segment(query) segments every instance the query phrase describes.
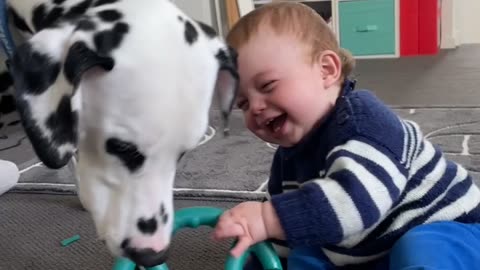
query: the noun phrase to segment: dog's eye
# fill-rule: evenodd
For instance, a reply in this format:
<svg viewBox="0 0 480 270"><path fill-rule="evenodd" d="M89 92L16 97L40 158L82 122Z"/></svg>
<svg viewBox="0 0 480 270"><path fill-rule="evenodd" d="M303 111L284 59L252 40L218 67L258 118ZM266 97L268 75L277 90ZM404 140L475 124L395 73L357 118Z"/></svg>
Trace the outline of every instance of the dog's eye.
<svg viewBox="0 0 480 270"><path fill-rule="evenodd" d="M132 143L127 142L116 138L111 138L107 140L106 145L107 152L111 154L124 154L133 153L138 151L136 146Z"/></svg>
<svg viewBox="0 0 480 270"><path fill-rule="evenodd" d="M124 141L120 139L116 138L109 138L106 142L106 152L117 157L126 165L131 172L135 171L142 166L145 160L145 156L141 153L139 151L137 147L134 143Z"/></svg>

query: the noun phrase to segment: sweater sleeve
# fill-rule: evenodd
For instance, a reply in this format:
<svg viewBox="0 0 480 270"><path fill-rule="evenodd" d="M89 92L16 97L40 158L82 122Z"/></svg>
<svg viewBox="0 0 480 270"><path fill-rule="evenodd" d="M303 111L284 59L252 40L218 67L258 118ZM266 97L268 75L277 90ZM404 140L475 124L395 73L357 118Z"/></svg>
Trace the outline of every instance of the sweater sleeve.
<svg viewBox="0 0 480 270"><path fill-rule="evenodd" d="M272 203L276 211L290 247L298 246L335 244L350 236L369 228L382 219L398 199L406 184L407 170L395 155L382 146L363 137L352 139L330 151L326 160L326 172L323 178L314 179L303 184L299 189L285 193L272 196Z"/></svg>

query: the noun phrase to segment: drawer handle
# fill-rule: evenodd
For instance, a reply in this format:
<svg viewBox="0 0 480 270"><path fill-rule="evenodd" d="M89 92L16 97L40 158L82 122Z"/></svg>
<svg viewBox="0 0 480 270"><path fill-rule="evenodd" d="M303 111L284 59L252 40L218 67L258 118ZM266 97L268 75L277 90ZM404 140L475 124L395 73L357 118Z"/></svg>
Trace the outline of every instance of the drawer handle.
<svg viewBox="0 0 480 270"><path fill-rule="evenodd" d="M356 27L356 32L371 32L376 31L378 30L378 26L376 25L365 25L367 26L362 26Z"/></svg>

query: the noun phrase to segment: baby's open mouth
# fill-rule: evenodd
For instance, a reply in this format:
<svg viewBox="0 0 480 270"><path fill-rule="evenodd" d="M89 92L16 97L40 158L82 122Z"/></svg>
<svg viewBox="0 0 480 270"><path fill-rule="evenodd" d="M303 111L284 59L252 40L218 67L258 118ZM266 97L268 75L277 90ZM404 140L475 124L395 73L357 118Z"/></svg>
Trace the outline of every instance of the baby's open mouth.
<svg viewBox="0 0 480 270"><path fill-rule="evenodd" d="M271 132L276 133L281 130L287 118L287 114L282 114L270 120L266 123L266 125L270 130Z"/></svg>

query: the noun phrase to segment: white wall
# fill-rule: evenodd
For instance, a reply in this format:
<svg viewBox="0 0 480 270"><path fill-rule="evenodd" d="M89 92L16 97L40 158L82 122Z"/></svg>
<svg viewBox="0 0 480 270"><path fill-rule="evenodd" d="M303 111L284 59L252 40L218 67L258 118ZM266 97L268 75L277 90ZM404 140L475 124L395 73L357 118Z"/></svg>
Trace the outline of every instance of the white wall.
<svg viewBox="0 0 480 270"><path fill-rule="evenodd" d="M442 9L442 48L452 48L462 44L480 43L480 0L443 0Z"/></svg>
<svg viewBox="0 0 480 270"><path fill-rule="evenodd" d="M457 6L454 8L455 12L455 17L454 17L456 28L457 35L459 44L480 43L480 0L453 0Z"/></svg>
<svg viewBox="0 0 480 270"><path fill-rule="evenodd" d="M459 5L454 5L454 1L459 1L457 0L442 0L442 8L441 21L442 25L441 40L441 48L454 48L458 45L457 42L458 38L457 36L457 32L455 29L455 22L456 16L455 16L457 12L456 7ZM464 0L459 0L462 1Z"/></svg>

